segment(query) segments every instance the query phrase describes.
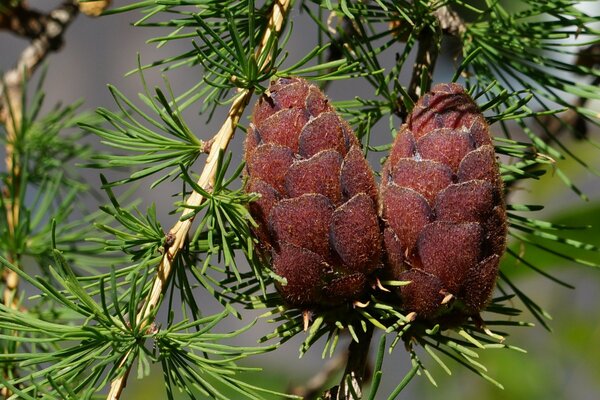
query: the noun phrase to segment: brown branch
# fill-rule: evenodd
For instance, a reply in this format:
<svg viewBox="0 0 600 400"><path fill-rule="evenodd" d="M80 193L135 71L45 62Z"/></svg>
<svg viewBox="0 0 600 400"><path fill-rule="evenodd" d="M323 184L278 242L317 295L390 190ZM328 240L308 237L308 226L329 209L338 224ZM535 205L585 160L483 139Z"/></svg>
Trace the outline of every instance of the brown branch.
<svg viewBox="0 0 600 400"><path fill-rule="evenodd" d="M37 38L43 33L48 22L48 15L29 8L24 3L20 3L12 7L8 7L0 12L0 29L7 30L16 35L22 37L33 39Z"/></svg>
<svg viewBox="0 0 600 400"><path fill-rule="evenodd" d="M466 32L466 27L465 23L459 15L447 6L443 6L433 11L433 15L437 20L437 24L424 26L418 36L418 48L411 78L408 89L408 93L412 101L416 101L422 94L421 89L429 90L433 80L433 75L440 48L442 34L460 37ZM405 109L403 99L399 99L398 103L399 107L399 115L403 120L409 111ZM421 85L422 80L426 80L423 89Z"/></svg>
<svg viewBox="0 0 600 400"><path fill-rule="evenodd" d="M319 372L307 381L305 385L293 387L290 391L290 394L302 397L305 400L313 400L322 395L324 387L331 378L345 367L348 360L348 352L344 351L336 356L336 357L329 360Z"/></svg>
<svg viewBox="0 0 600 400"><path fill-rule="evenodd" d="M437 26L433 25L428 25L423 28L419 34L418 39L418 49L411 79L408 90L412 100L415 101L422 95L421 90L421 82L426 79L425 91L429 90L433 79L433 75L440 47L441 33L457 36L461 35L467 30L464 22L457 13L451 10L448 6L444 6L435 10L433 13L437 20Z"/></svg>
<svg viewBox="0 0 600 400"><path fill-rule="evenodd" d="M334 22L337 17L336 11L331 11L327 20L327 26L329 31L333 34L335 34L328 49L327 62L330 62L338 60L344 57L344 47L351 51L353 50L349 42L350 38L361 34L355 25L357 21L352 21L351 19L344 15L340 21ZM320 83L321 90L325 91L332 81L326 80ZM334 68L328 69L331 73L334 69Z"/></svg>
<svg viewBox="0 0 600 400"><path fill-rule="evenodd" d="M136 322L143 327L149 326L152 322L152 317L156 308L158 307L173 267L173 261L178 255L185 243L193 221L193 217L182 221L178 221L173 227L168 234L173 240L171 245L166 248L156 272L152 288L136 317ZM226 149L233 136L239 120L253 93L253 89L241 89L231 106L225 122L211 140L210 151L201 175L197 183L201 187L208 191L212 191L217 170L217 165L219 153ZM279 0L273 5L267 30L264 34L256 53L261 54L264 50L272 35L277 34L282 30L286 15L291 5L291 0ZM106 400L118 400L125 386L130 368L129 366L124 373L113 381ZM188 209L197 208L205 199L201 194L194 192L187 198L184 214L188 214ZM119 366L124 366L128 361L130 351L122 359ZM258 66L262 69L271 61L267 56L262 66Z"/></svg>
<svg viewBox="0 0 600 400"><path fill-rule="evenodd" d="M18 60L16 67L5 73L2 85L0 85L0 93L4 94L0 99L0 122L6 123L11 113L8 109L13 106L12 114L20 117L21 86L24 80L28 79L36 70L50 52L60 49L63 43L63 35L69 25L78 13L78 8L74 1L65 1L40 20L41 26L37 33L32 39L31 43L21 54ZM30 11L30 17L38 14L34 11ZM8 105L4 99L9 98ZM33 29L29 33L34 33Z"/></svg>
<svg viewBox="0 0 600 400"><path fill-rule="evenodd" d="M349 346L346 367L339 385L331 389L324 394L324 399L339 400L357 400L363 397L362 389L364 384L368 379L368 356L374 329L372 325L368 325L366 332L357 331L358 341L352 340Z"/></svg>
<svg viewBox="0 0 600 400"><path fill-rule="evenodd" d="M439 51L439 37L434 30L434 27L427 26L419 33L418 40L418 47L417 54L410 83L409 82L408 93L414 102L424 93L421 93L421 82L426 79L425 91L427 91L431 85L433 78L433 74Z"/></svg>

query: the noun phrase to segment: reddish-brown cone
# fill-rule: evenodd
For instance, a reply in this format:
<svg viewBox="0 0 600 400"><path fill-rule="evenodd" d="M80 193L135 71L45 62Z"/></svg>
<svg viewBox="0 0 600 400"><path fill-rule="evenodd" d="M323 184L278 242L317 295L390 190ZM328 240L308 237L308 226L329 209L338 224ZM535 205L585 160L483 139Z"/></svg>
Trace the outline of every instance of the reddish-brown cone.
<svg viewBox="0 0 600 400"><path fill-rule="evenodd" d="M245 145L246 175L248 179L247 191L261 194L260 199L250 204L250 211L258 226L255 231L265 254L271 259L273 271L287 280L287 284L278 286L279 292L290 306L305 308L340 304L358 299L365 291L369 277L381 263L382 240L377 212L378 194L372 171L360 149L360 144L348 124L337 115L325 96L317 87L300 78L282 78L273 83L255 106Z"/></svg>
<svg viewBox="0 0 600 400"><path fill-rule="evenodd" d="M506 218L502 184L487 123L473 100L456 84L440 84L420 98L396 138L383 171L381 188L382 204L382 215L385 224L384 241L388 268L387 272L392 278L412 282L399 290L405 311L413 311L423 318L435 318L455 299L459 301L461 313L472 316L480 312L489 299L495 283L500 257L504 251L506 234Z"/></svg>

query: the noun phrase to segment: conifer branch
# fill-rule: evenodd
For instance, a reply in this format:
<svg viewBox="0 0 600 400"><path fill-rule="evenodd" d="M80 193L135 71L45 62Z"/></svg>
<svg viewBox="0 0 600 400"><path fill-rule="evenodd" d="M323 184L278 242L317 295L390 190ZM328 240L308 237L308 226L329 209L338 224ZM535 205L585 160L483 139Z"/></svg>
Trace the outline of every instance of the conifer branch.
<svg viewBox="0 0 600 400"><path fill-rule="evenodd" d="M185 244L193 222L193 217L177 222L168 233L169 237L173 239L165 251L157 268L156 275L150 292L136 317L137 324L141 324L142 328L151 324L152 316L162 297L173 268L173 262ZM226 149L233 136L238 123L253 93L253 89L240 89L230 108L225 122L211 140L210 151L203 170L197 184L208 192L212 191L217 171L217 166L220 152ZM273 4L267 29L257 49L257 55L261 54L273 36L279 34L283 28L286 16L291 5L292 0L279 0ZM130 367L126 372L112 382L107 400L118 400L125 386ZM190 208L198 207L205 199L203 195L194 191L186 202L184 214L187 214ZM120 367L126 365L130 352L121 359ZM266 57L259 69L269 65L270 57Z"/></svg>
<svg viewBox="0 0 600 400"><path fill-rule="evenodd" d="M56 51L62 46L64 33L79 11L74 2L66 1L46 15L28 8L22 3L8 9L0 15L0 28L9 30L17 35L31 38L31 44L20 54L16 67L5 73L0 84L0 123L4 125L7 133L5 149L5 163L7 171L11 171L12 177L11 181L13 197L8 192L8 188L4 188L2 196L6 197L5 210L9 232L14 235L19 219L21 205L19 203L20 195L13 195L20 192L20 186L21 166L15 163L18 159L15 154L15 144L22 120L22 110L23 84L35 71L51 51ZM16 296L19 280L18 275L13 271L5 270L2 278L5 284L3 299L3 303L15 307L19 304ZM18 262L13 255L9 255L9 261Z"/></svg>
<svg viewBox="0 0 600 400"><path fill-rule="evenodd" d="M460 35L464 33L466 29L464 23L460 17L447 6L443 6L432 13L436 19L436 24L427 24L420 32L418 36L418 50L409 87L408 92L414 102L426 91L430 88L437 59L439 53L441 36L440 33L446 33L452 35ZM424 87L421 83L425 83Z"/></svg>
<svg viewBox="0 0 600 400"><path fill-rule="evenodd" d="M0 19L0 27L6 27L17 34L32 38L31 43L20 55L15 68L5 73L0 84L0 122L7 128L6 166L8 171L12 170L13 150L12 145L21 122L22 116L21 103L23 82L31 76L50 52L59 50L63 43L63 35L69 25L77 15L78 9L75 3L71 1L66 1L46 15L27 9L22 3L11 9L9 13L4 13ZM18 218L18 213L11 216L13 218Z"/></svg>
<svg viewBox="0 0 600 400"><path fill-rule="evenodd" d="M576 138L582 139L587 137L587 126L585 118L577 110L586 106L590 99L588 97L580 96L573 101L573 105L569 109L559 116L550 115L542 117L540 120L541 125L547 127L547 131L543 133L542 140L546 141L550 141L566 131L571 130ZM600 44L596 43L580 50L576 59L576 65L586 68L598 68L600 65ZM596 76L590 85L596 87L600 86L600 77ZM600 111L596 116L600 118Z"/></svg>
<svg viewBox="0 0 600 400"><path fill-rule="evenodd" d="M549 314L518 286L511 271L499 271L498 295L490 300L507 231L512 240L506 251L511 260L566 287L572 286L551 275L527 248L598 269L597 247L560 232L570 227L528 216L542 205L510 204L499 203L500 191L526 179L538 179L551 168L575 193L581 193L561 170L560 160L571 158L592 171L581 156L560 140L563 132L584 133L586 124L598 126L598 112L589 104L600 97L596 89L600 79L598 33L592 26L600 20L574 8L575 1L524 2L530 6L522 11L505 10L498 1L472 6L463 2L359 1L317 1L301 3L319 30L315 47L304 55L287 46L289 37L281 34L292 1L151 1L133 0L104 14L144 10L136 26L166 27L169 31L149 41L161 44L193 39L193 47L139 67L145 91L139 96L150 113L110 86L119 110L98 109L96 119L76 114L76 104L39 116L44 95L41 85L30 102L26 82L48 53L61 47L60 33L54 42L51 13L29 10L27 0L1 1L0 28L32 41L31 51L0 84L1 139L6 145L8 171L0 170L0 261L18 280L6 280L4 304L0 304L1 355L0 397L84 398L96 393L118 400L130 378L148 376L150 364L161 364L168 398L183 390L191 398L317 397L338 400L383 398L384 357L405 344L412 368L402 379L388 365L385 374L398 384L387 399L395 399L417 373L436 383L431 363L450 373L453 363L500 387L476 358L483 348L522 350L504 342L506 327L525 326L513 301L519 300L544 327ZM322 356L332 360L289 396L238 378L238 373L255 369L238 365L236 360L273 350L301 332L308 308L313 321L300 347L300 355L323 345ZM102 183L111 204L100 208L103 215L73 216L73 200L85 187L64 167L72 158L85 159L78 137L64 132L78 126L97 136L115 152L89 155L95 168L131 167L128 178ZM153 187L168 179L181 180L183 199L174 203L182 217L170 230L162 228L153 204L145 213L117 198L110 188L160 173ZM259 341L278 340L268 347L238 347L219 342L249 331L254 322L236 332L218 333L214 327L230 315L242 316L240 307L259 309L276 327ZM234 155L227 149L251 99L272 76L282 77L255 107L242 162L232 175L227 172ZM202 79L180 94L171 87L150 91L142 71L157 66L168 72L186 67L202 69ZM332 123L334 107L303 78L317 84L360 77L373 90L334 104L341 116ZM322 190L331 181L344 200L354 186L375 188L370 204L362 194L342 209L334 195L323 207L287 207L294 198ZM184 119L183 111L201 102L200 113L209 117L225 103L230 110L221 128L200 140ZM449 83L430 90L443 37L461 46L461 60ZM295 241L263 258L256 228L264 227L282 245L291 215L308 224L290 235ZM356 132L364 152L382 152L381 189L355 177L373 176L350 129ZM419 272L421 266L440 272L456 249L463 251L455 260L465 271L458 283ZM206 318L196 296L199 285L225 308L217 315ZM412 254L403 242L416 235L396 228L419 213L417 248ZM455 168L478 193L452 196ZM407 183L446 183L443 195L436 189L415 197ZM387 116L394 143L375 146L372 141ZM35 289L24 311L16 294L19 279ZM64 6L107 5L110 1L59 0ZM285 172L282 193L272 185L273 170ZM273 209L281 213L267 220L253 211L255 206ZM375 204L383 206L357 229L364 210ZM239 270L235 257L243 252L252 271ZM486 132L491 124L505 132L492 143ZM380 337L373 366L368 359L373 336ZM487 211L463 215L476 198ZM319 299L313 308L299 302L306 292ZM190 169L205 152L207 158L193 178ZM381 254L361 252L378 241L382 243ZM158 328L157 310L168 311L164 327ZM307 244L326 243L316 258ZM344 267L356 261L356 274L347 275ZM248 184L232 191L243 172ZM406 118L406 127L398 130L396 114ZM468 217L470 222L444 221L445 217ZM575 64L566 60L586 45ZM25 262L33 258L38 266L34 273ZM316 220L331 221L312 231ZM418 206L404 207L406 195ZM396 58L392 69L387 67L388 55ZM514 122L521 141L512 139ZM337 345L352 336L345 350ZM469 7L469 24L461 18ZM313 158L317 150L330 158ZM482 173L490 182L479 184ZM454 293L444 287L456 283ZM526 106L533 99L536 110Z"/></svg>
<svg viewBox="0 0 600 400"><path fill-rule="evenodd" d="M9 177L0 194L3 198L4 209L0 211L5 213L8 233L13 239L17 234L21 211L21 192L26 190L21 183L21 177L24 166L16 148L23 118L22 106L24 82L29 79L51 51L56 51L62 46L64 33L79 11L73 2L66 1L47 14L27 8L25 1L0 11L0 29L6 29L17 35L31 39L29 46L20 54L15 67L4 74L0 83L0 124L4 125L6 133L5 150L5 164ZM2 303L15 310L21 306L17 295L19 286L19 275L13 270L7 268L2 271L2 280L4 284ZM8 261L17 265L20 264L19 255L10 250L7 254ZM5 386L0 393L7 398L12 394ZM14 365L3 372L5 378L7 371L16 376Z"/></svg>

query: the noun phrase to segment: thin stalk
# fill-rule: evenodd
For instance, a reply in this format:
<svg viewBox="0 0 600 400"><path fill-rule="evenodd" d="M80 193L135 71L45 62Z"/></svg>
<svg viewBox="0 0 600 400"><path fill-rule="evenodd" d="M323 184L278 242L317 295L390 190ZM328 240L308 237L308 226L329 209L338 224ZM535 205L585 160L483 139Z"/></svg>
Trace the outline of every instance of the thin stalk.
<svg viewBox="0 0 600 400"><path fill-rule="evenodd" d="M418 36L418 48L412 75L408 89L408 93L412 100L416 101L422 94L430 89L433 79L433 75L441 44L442 34L453 36L460 37L466 32L466 25L459 15L447 6L443 6L433 11L433 15L437 18L437 24L429 24L423 27ZM400 116L404 119L409 111L403 107L401 111ZM404 104L403 100L399 98L398 104Z"/></svg>
<svg viewBox="0 0 600 400"><path fill-rule="evenodd" d="M325 393L325 398L340 400L357 400L362 398L362 394L363 386L366 380L369 351L374 329L373 325L368 325L366 331L357 331L357 337L359 341L352 340L349 346L346 367L339 385Z"/></svg>
<svg viewBox="0 0 600 400"><path fill-rule="evenodd" d="M184 246L193 222L193 217L182 221L178 221L169 232L170 237L174 238L173 243L166 249L157 269L153 284L152 289L144 301L140 311L136 316L136 321L142 328L149 326L152 322L152 315L159 304L173 269L173 261ZM236 98L232 104L225 121L212 140L212 145L203 170L197 184L208 192L212 191L217 171L219 153L226 149L232 138L240 118L251 98L253 93L253 89L240 89ZM257 49L257 59L259 59L272 35L281 33L285 19L291 5L292 0L279 0L273 5L267 29L264 34L260 44ZM107 400L118 400L125 386L130 368L112 382ZM197 208L205 199L201 194L194 192L187 198L184 214L187 214L189 209ZM120 366L125 365L131 353L130 351L120 360ZM271 61L268 55L260 67L262 69Z"/></svg>
<svg viewBox="0 0 600 400"><path fill-rule="evenodd" d="M5 163L9 176L1 195L5 197L5 210L8 232L11 237L14 238L18 225L21 206L20 202L21 196L21 175L22 167L19 163L20 159L18 152L15 148L17 141L17 137L22 121L22 115L20 102L22 97L21 86L20 84L15 87L7 88L5 95L6 107L11 111L1 118L6 130ZM4 283L3 304L16 309L18 306L17 292L19 283L19 275L14 271L6 268L1 276ZM8 261L16 265L20 263L19 257L16 252L9 248L7 256Z"/></svg>
<svg viewBox="0 0 600 400"><path fill-rule="evenodd" d="M434 27L426 26L420 31L418 38L418 47L417 54L409 87L408 92L414 102L430 88L433 79L433 75L440 47L440 35L433 31Z"/></svg>
<svg viewBox="0 0 600 400"><path fill-rule="evenodd" d="M294 387L290 392L291 394L299 396L306 400L313 400L319 398L323 391L325 386L333 376L337 375L344 368L348 360L348 352L347 351L337 355L335 358L329 360L320 371L307 381L305 385Z"/></svg>

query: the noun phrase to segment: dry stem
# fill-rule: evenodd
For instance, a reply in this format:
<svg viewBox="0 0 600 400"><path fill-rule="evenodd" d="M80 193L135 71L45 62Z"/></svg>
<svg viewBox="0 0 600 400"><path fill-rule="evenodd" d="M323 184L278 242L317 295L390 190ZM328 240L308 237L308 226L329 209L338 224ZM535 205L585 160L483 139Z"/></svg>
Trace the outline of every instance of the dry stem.
<svg viewBox="0 0 600 400"><path fill-rule="evenodd" d="M357 332L359 342L352 340L349 346L348 351L346 367L339 386L333 388L324 393L324 398L334 400L357 400L362 398L362 391L364 383L368 378L368 356L374 329L372 325L368 325L366 332L360 331Z"/></svg>
<svg viewBox="0 0 600 400"><path fill-rule="evenodd" d="M463 35L466 31L466 24L459 15L448 6L444 6L435 10L434 14L437 18L441 29L443 33L450 35L459 37Z"/></svg>
<svg viewBox="0 0 600 400"><path fill-rule="evenodd" d="M173 243L166 248L156 273L152 288L136 318L136 322L143 327L150 325L153 313L159 303L173 268L173 261L183 247L194 218L190 218L183 221L178 221L168 233L174 239ZM226 149L233 136L239 120L253 93L252 89L246 89L239 92L231 107L224 123L212 139L211 148L201 175L197 183L201 187L208 191L212 191L217 170L217 165L219 153ZM278 34L282 29L285 17L290 7L291 0L279 0L274 4L269 21L268 30L265 32L256 53L261 54L273 34ZM113 381L106 400L118 400L125 386L129 371L129 367L125 373ZM187 200L184 213L188 212L188 208L196 208L206 199L200 194L194 191ZM131 353L127 353L120 362L120 366L125 365ZM268 56L261 67L267 66L270 60Z"/></svg>
<svg viewBox="0 0 600 400"><path fill-rule="evenodd" d="M306 400L314 400L323 394L323 388L331 378L346 366L348 359L348 352L346 351L339 354L334 358L330 359L319 372L307 381L305 385L293 387L290 391L291 394L301 397Z"/></svg>

